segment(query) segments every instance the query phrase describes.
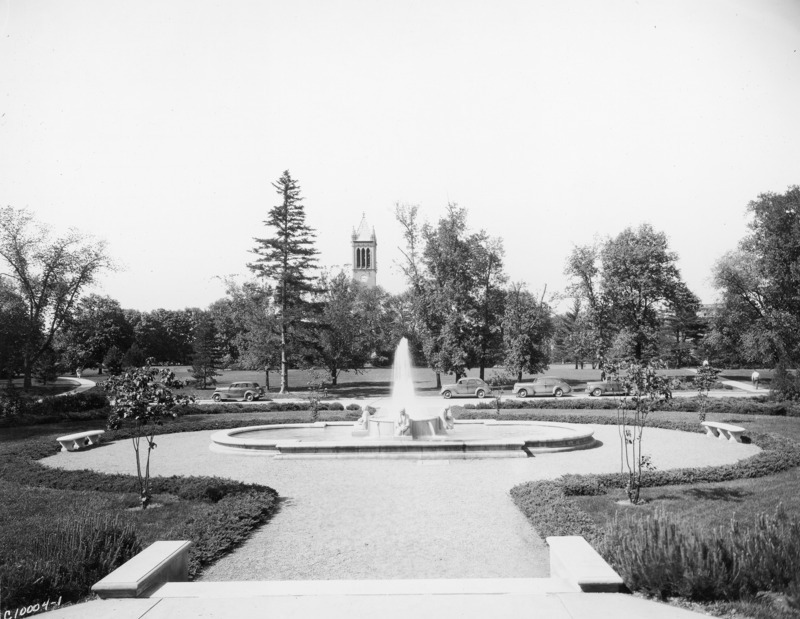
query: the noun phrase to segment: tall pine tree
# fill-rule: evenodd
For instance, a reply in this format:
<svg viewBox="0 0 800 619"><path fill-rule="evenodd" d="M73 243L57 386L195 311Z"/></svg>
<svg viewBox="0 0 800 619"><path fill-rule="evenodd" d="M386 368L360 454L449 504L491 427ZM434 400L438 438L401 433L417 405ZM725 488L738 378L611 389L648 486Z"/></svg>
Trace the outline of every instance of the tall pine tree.
<svg viewBox="0 0 800 619"><path fill-rule="evenodd" d="M205 389L209 383L213 385L216 381L215 377L222 374L217 371L221 364L222 352L217 329L212 317L207 314L202 314L194 331L192 365L191 376L198 381L202 381L202 388Z"/></svg>
<svg viewBox="0 0 800 619"><path fill-rule="evenodd" d="M274 300L280 338L281 394L288 391L288 369L290 362L300 357L306 346L319 306L312 298L318 291L315 273L317 251L314 247L315 232L305 223L305 213L299 186L287 169L273 186L281 197L281 202L270 210L265 225L274 229L275 235L269 238L254 239L257 244L253 251L258 257L255 262L247 265L255 274L273 282L275 291Z"/></svg>

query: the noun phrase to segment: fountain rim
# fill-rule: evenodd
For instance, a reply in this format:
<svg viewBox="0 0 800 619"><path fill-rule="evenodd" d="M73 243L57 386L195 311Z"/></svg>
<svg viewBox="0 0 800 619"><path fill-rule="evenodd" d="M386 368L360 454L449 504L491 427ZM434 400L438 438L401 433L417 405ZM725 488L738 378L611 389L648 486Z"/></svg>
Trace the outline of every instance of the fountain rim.
<svg viewBox="0 0 800 619"><path fill-rule="evenodd" d="M474 439L452 439L410 440L410 437L368 438L355 437L351 439L321 441L277 438L243 438L236 435L266 430L314 428L323 429L327 426L354 426L352 421L335 421L256 425L218 431L211 435L211 449L216 451L262 453L281 457L419 457L424 454L440 457L461 453L466 457L488 457L500 455L507 457L525 457L537 453L568 451L595 447L597 443L593 436L594 430L581 424L558 423L523 420L476 419L472 420L455 420L455 425L522 426L555 428L562 431L560 435L545 437L526 437L523 432L517 437Z"/></svg>

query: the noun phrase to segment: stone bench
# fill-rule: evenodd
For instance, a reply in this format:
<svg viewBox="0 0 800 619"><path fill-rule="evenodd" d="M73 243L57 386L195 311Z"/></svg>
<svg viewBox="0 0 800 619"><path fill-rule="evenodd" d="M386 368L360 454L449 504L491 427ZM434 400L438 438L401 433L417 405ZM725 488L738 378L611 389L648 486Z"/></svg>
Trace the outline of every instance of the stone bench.
<svg viewBox="0 0 800 619"><path fill-rule="evenodd" d="M92 590L101 598L129 598L140 597L148 593L156 587L168 582L188 582L188 552L191 542L187 541L159 541L152 544L92 586Z"/></svg>
<svg viewBox="0 0 800 619"><path fill-rule="evenodd" d="M550 549L550 566L551 578L559 578L569 582L578 587L580 591L596 593L618 593L627 591L624 581L616 572L582 536L556 536L545 538Z"/></svg>
<svg viewBox="0 0 800 619"><path fill-rule="evenodd" d="M73 434L63 436L56 439L62 445L62 451L75 451L93 446L100 443L101 435L105 432L102 430L94 430Z"/></svg>
<svg viewBox="0 0 800 619"><path fill-rule="evenodd" d="M741 435L746 430L742 427L724 423L704 421L700 423L705 429L707 436L735 442L741 443Z"/></svg>

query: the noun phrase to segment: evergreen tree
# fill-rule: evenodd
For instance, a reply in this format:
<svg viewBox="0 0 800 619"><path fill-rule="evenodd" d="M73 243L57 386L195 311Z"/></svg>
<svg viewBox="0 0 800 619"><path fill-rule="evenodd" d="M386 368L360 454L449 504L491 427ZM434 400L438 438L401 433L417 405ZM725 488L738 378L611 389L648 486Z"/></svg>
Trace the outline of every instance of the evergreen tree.
<svg viewBox="0 0 800 619"><path fill-rule="evenodd" d="M281 202L270 210L265 225L274 229L275 235L269 238L256 238L256 246L253 251L258 257L255 262L247 266L259 276L274 283L275 298L274 302L278 324L281 374L281 394L288 391L288 369L290 363L300 358L311 342L315 315L319 310L319 305L312 298L318 291L315 275L317 251L314 247L315 232L305 223L305 212L298 184L286 170L273 186L281 197Z"/></svg>
<svg viewBox="0 0 800 619"><path fill-rule="evenodd" d="M117 375L122 371L124 356L120 349L116 346L112 346L105 355L103 359L103 364L111 375Z"/></svg>
<svg viewBox="0 0 800 619"><path fill-rule="evenodd" d="M195 328L194 347L191 375L197 381L202 381L202 388L205 389L208 383L216 384L215 376L222 375L218 371L222 354L218 335L214 321L209 315L203 315Z"/></svg>

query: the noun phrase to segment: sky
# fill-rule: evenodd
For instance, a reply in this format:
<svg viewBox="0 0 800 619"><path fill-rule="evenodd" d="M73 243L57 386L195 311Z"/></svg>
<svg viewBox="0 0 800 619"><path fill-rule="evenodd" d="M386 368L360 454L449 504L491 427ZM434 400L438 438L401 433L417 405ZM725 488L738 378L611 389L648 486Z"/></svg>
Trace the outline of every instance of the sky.
<svg viewBox="0 0 800 619"><path fill-rule="evenodd" d="M136 0L0 0L0 205L28 209L57 233L72 227L106 242L118 268L101 276L95 290L133 309L204 307L225 295L225 277L247 278L255 238L272 235L262 222L279 199L272 185L287 168L302 188L308 224L316 230L320 264L335 271L351 263L350 235L364 213L377 232L378 283L392 293L406 288L399 269L401 234L394 217L395 204L418 205L422 218L435 223L450 201L468 209L470 227L503 239L508 278L547 295L565 290L564 262L572 249L646 222L667 235L686 283L706 303L715 301L710 275L714 263L747 233L746 205L764 192L782 193L800 181L800 4L795 0L551 0L290 0L282 1Z"/></svg>

